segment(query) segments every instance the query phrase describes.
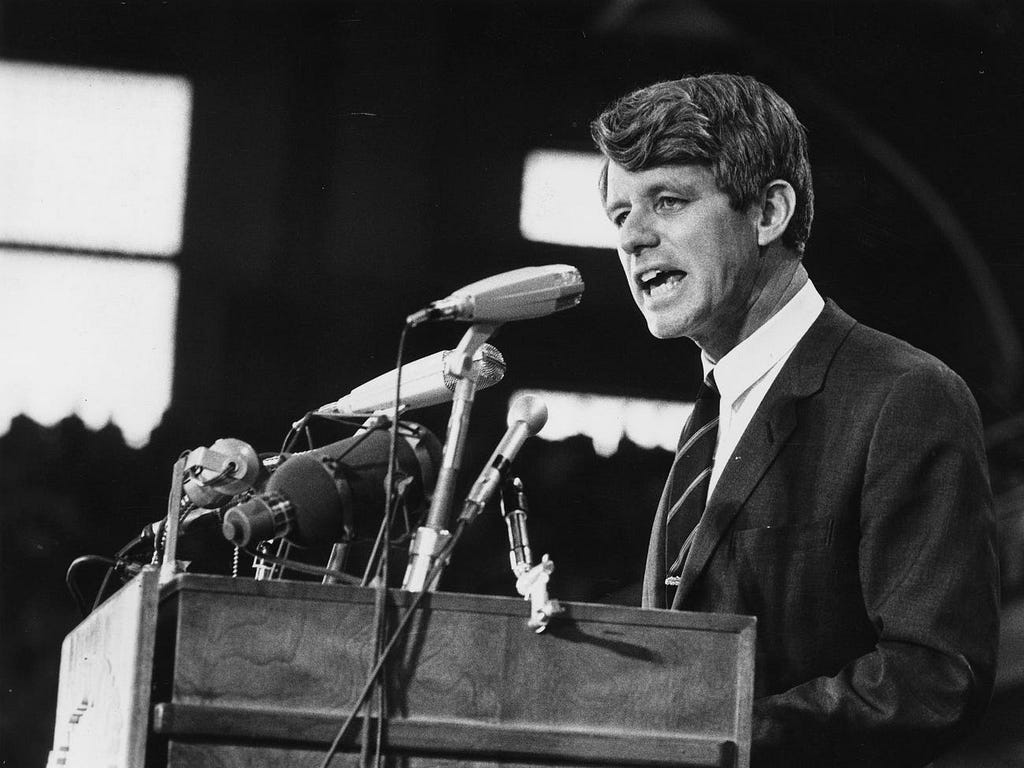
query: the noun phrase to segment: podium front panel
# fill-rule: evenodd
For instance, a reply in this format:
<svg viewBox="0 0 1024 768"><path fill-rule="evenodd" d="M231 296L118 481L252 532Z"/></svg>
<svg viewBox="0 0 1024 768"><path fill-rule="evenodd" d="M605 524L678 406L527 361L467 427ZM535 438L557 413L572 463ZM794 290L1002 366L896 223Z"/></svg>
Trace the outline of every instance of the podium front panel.
<svg viewBox="0 0 1024 768"><path fill-rule="evenodd" d="M387 664L387 714L383 729L385 750L403 766L554 765L742 765L748 764L754 645L753 618L566 603L564 612L540 635L525 627L530 605L517 599L436 593L426 596ZM164 587L160 602L153 704L157 759L172 765L318 765L343 721L350 713L373 665L375 592L371 589L297 582L261 582L185 574ZM361 731L361 720L349 733L332 765L354 765ZM391 590L388 602L388 626L393 629L415 595ZM198 754L211 754L210 763L196 763Z"/></svg>

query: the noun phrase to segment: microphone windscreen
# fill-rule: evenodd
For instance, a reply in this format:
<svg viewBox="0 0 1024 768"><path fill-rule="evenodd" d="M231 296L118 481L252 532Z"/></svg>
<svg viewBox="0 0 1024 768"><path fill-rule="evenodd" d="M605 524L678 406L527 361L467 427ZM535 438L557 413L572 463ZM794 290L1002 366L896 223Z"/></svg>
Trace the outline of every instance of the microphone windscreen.
<svg viewBox="0 0 1024 768"><path fill-rule="evenodd" d="M524 423L530 436L536 435L544 426L548 418L548 411L544 400L537 395L526 394L517 398L510 406L507 416L507 423L510 428L517 423Z"/></svg>
<svg viewBox="0 0 1024 768"><path fill-rule="evenodd" d="M506 362L501 352L491 344L486 343L481 345L472 358L473 366L478 378L478 388L486 388L501 381L507 370ZM454 381L451 387L454 392Z"/></svg>
<svg viewBox="0 0 1024 768"><path fill-rule="evenodd" d="M227 539L242 547L257 541L283 537L300 546L351 540L356 537L374 535L384 515L388 459L390 451L390 434L388 430L374 429L316 449L288 456L274 472L263 491L226 511L222 531ZM442 456L441 442L426 427L409 422L400 422L396 452L396 484L409 517L420 515L435 485Z"/></svg>
<svg viewBox="0 0 1024 768"><path fill-rule="evenodd" d="M297 459L304 458L320 465L323 474L333 481L333 501L328 503L327 487L319 483L319 477L299 467L297 471L282 478L276 488L293 500L296 514L294 532L288 537L299 544L341 540L342 525L355 535L372 535L380 524L385 506L387 466L390 447L390 431L379 429L357 435L288 459L275 476ZM434 487L442 453L440 442L430 430L418 424L401 421L396 457L396 477L409 480L403 491L404 506L413 513L422 508ZM299 488L299 484L310 481L314 476L317 481L316 488Z"/></svg>
<svg viewBox="0 0 1024 768"><path fill-rule="evenodd" d="M266 489L268 493L277 492L283 494L292 504L297 524L291 538L296 543L302 545L341 540L346 525L351 526L352 507L343 496L344 490L339 488L332 474L322 461L307 453L294 455L281 464L268 483Z"/></svg>

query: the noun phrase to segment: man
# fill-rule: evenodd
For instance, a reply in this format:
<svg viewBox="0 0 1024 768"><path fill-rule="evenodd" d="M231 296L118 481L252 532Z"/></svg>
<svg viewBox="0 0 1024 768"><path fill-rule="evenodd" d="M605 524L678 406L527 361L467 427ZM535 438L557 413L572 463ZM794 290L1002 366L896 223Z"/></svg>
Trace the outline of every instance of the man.
<svg viewBox="0 0 1024 768"><path fill-rule="evenodd" d="M758 620L752 753L754 766L925 765L978 720L992 689L998 628L997 571L992 507L977 405L962 380L939 361L903 342L861 325L818 294L801 262L814 211L805 132L787 102L751 77L711 75L655 84L619 99L592 124L593 137L607 160L600 184L607 214L618 229L620 261L633 297L655 338L688 337L700 347L706 382L697 407L706 423L688 425L654 523L644 582L644 607L755 615Z"/></svg>

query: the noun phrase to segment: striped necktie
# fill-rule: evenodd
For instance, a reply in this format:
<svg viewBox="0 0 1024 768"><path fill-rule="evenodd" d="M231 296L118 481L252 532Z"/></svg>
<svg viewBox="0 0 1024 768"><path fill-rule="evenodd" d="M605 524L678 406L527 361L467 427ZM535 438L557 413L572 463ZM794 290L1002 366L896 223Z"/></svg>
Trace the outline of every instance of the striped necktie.
<svg viewBox="0 0 1024 768"><path fill-rule="evenodd" d="M681 434L677 452L670 475L669 510L666 517L665 558L667 577L664 584L669 587L666 604L671 606L673 589L679 584L680 576L697 525L705 509L717 440L720 396L711 372L700 387L694 408Z"/></svg>

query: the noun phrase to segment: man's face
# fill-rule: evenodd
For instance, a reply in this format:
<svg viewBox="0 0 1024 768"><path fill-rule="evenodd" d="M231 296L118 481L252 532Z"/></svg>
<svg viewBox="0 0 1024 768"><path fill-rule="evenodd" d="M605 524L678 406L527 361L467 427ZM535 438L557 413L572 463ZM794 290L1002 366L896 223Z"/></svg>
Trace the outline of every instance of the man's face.
<svg viewBox="0 0 1024 768"><path fill-rule="evenodd" d="M606 212L619 231L619 256L632 294L654 336L660 338L689 337L713 355L727 351L734 344L729 339L740 331L751 304L760 261L757 237L758 206L744 212L733 209L726 194L719 190L709 169L696 165L672 165L631 172L612 162L608 168Z"/></svg>

